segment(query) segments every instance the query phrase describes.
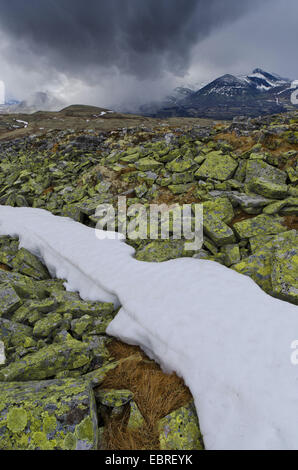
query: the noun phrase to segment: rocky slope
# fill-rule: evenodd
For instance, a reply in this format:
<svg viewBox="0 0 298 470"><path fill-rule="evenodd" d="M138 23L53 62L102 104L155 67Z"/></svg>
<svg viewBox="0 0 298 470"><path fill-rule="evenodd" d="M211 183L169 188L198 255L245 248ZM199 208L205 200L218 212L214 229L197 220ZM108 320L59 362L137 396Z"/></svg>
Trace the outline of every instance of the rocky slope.
<svg viewBox="0 0 298 470"><path fill-rule="evenodd" d="M184 240L149 241L133 240L137 259L157 262L184 256L214 260L250 277L271 295L298 305L298 240L297 235L298 213L298 114L294 112L255 120L241 119L230 124L221 123L196 126L182 120L178 123L153 121L139 122L137 126L94 129L82 125L81 117L71 116L72 122L80 121L75 128L45 130L38 135L27 135L6 137L0 144L0 205L42 207L56 214L70 217L94 228L96 222L95 209L101 203L111 203L117 208L117 196L126 195L129 205L140 202L146 206L151 203L204 203L204 247L196 252L184 252ZM116 312L112 304L82 301L76 293L66 292L61 280L53 279L38 259L24 249L19 249L18 240L0 237L0 320L0 361L0 449L81 449L112 448L113 422L121 429L118 441L122 441L122 448L131 448L127 436L133 436L139 447L155 449L203 449L198 420L191 399L185 390L180 401L172 403L171 408L159 404L159 412L151 421L145 395L140 393L141 380L155 365L137 351L116 354L105 331ZM129 380L138 365L139 380ZM151 439L150 443L136 437L147 433ZM169 387L164 385L160 391L159 401ZM173 382L180 392L182 385Z"/></svg>

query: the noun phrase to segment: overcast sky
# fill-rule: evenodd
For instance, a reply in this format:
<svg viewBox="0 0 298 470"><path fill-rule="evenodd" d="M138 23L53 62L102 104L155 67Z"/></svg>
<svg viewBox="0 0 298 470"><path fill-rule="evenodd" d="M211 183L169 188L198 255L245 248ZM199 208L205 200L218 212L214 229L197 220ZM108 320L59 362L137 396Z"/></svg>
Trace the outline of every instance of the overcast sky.
<svg viewBox="0 0 298 470"><path fill-rule="evenodd" d="M245 74L257 67L292 78L297 78L298 0L87 0L0 0L0 79L4 80L10 97L22 99L37 91L46 91L54 94L68 103L84 103L107 107L124 106L128 107L162 97L176 86L184 85L197 86L226 73Z"/></svg>

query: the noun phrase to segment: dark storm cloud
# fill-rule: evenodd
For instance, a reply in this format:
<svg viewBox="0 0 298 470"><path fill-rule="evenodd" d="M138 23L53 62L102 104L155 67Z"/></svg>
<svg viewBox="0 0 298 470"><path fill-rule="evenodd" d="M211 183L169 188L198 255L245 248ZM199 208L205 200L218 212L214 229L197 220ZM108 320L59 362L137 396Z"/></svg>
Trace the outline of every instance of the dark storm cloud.
<svg viewBox="0 0 298 470"><path fill-rule="evenodd" d="M77 76L88 76L88 71L95 67L109 68L114 66L122 72L141 78L161 75L166 70L178 75L183 73L189 64L190 53L193 46L220 25L236 19L248 9L252 9L259 1L219 0L0 0L0 28L10 40L11 59L14 60L14 44L22 45L23 62L26 62L26 51L31 55L45 57L50 67Z"/></svg>

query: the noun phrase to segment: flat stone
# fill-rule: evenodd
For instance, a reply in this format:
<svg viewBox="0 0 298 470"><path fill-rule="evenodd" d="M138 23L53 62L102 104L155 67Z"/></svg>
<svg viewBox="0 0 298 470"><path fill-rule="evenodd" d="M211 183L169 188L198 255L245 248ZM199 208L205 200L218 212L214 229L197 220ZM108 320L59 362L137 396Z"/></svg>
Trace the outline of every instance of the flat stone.
<svg viewBox="0 0 298 470"><path fill-rule="evenodd" d="M287 231L287 228L282 224L283 220L280 216L271 216L262 214L253 218L244 220L240 222L234 223L234 229L236 233L240 239L247 239L259 235L272 234L276 234Z"/></svg>
<svg viewBox="0 0 298 470"><path fill-rule="evenodd" d="M231 178L235 172L238 166L238 164L233 158L228 155L220 155L212 153L208 155L207 154L205 162L201 166L195 173L196 178L201 179L205 179L212 178L220 181L224 181Z"/></svg>
<svg viewBox="0 0 298 470"><path fill-rule="evenodd" d="M140 170L140 171L144 171L153 170L151 171L157 170L163 166L162 163L159 162L151 158L147 157L139 160L135 164L136 168Z"/></svg>
<svg viewBox="0 0 298 470"><path fill-rule="evenodd" d="M194 166L194 162L192 159L188 158L184 158L184 156L179 156L179 157L175 159L166 165L166 169L172 172L179 173L183 173L188 170L189 170Z"/></svg>
<svg viewBox="0 0 298 470"><path fill-rule="evenodd" d="M270 182L265 179L260 177L261 178L256 178L250 182L250 187L255 193L260 194L265 197L271 198L272 199L281 199L285 198L288 194L288 186L285 184L279 184Z"/></svg>

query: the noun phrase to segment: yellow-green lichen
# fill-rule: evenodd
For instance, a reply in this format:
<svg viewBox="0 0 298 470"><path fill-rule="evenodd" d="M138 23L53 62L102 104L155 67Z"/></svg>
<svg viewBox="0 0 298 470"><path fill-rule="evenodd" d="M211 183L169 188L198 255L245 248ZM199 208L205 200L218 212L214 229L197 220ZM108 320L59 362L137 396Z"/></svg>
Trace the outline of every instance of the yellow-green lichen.
<svg viewBox="0 0 298 470"><path fill-rule="evenodd" d="M21 408L14 407L9 410L9 411L7 415L7 426L10 431L14 433L16 433L20 432L24 430L27 424L27 413L25 409Z"/></svg>

